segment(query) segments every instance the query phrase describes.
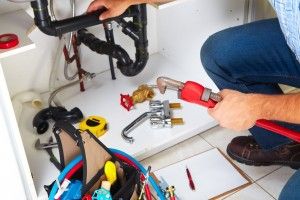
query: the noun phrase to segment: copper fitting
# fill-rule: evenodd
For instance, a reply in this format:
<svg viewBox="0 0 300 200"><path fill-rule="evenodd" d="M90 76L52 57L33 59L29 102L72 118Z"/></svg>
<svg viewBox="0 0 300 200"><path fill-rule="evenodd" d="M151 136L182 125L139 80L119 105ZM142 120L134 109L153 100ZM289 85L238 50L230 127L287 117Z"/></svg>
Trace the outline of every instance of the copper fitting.
<svg viewBox="0 0 300 200"><path fill-rule="evenodd" d="M157 78L157 86L161 94L164 94L167 88L170 88L178 90L182 89L184 87L184 83L167 77L161 77Z"/></svg>

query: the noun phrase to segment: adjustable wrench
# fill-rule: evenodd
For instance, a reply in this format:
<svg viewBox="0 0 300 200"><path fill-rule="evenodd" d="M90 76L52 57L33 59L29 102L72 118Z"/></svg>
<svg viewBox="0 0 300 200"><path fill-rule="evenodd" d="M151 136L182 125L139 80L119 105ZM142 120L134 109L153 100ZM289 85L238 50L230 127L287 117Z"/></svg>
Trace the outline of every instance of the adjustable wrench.
<svg viewBox="0 0 300 200"><path fill-rule="evenodd" d="M189 102L198 104L208 108L213 108L216 104L222 100L221 96L213 92L209 89L204 87L198 83L192 81L188 81L185 83L165 77L158 77L157 80L157 86L160 92L160 93L164 94L167 88L178 89L178 98ZM263 119L257 120L255 125L278 134L289 138L295 141L300 142L300 133L289 129L279 125L271 121Z"/></svg>
<svg viewBox="0 0 300 200"><path fill-rule="evenodd" d="M41 144L40 139L37 139L35 144L35 148L38 150L45 150L48 154L50 157L50 162L52 162L59 171L60 169L61 171L62 167L57 159L54 154L52 150L53 148L57 148L58 146L58 144L53 142L53 138L51 137L50 136L48 143L42 143Z"/></svg>

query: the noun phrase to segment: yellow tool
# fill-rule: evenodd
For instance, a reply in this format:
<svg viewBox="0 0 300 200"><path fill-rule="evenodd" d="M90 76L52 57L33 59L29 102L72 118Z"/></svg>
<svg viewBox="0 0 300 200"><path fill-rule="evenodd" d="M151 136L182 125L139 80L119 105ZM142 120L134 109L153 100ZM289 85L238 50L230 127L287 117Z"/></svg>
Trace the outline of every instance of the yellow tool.
<svg viewBox="0 0 300 200"><path fill-rule="evenodd" d="M104 168L104 172L106 176L108 182L109 181L111 184L111 185L115 182L117 178L116 165L112 162L111 161L107 161L105 164Z"/></svg>
<svg viewBox="0 0 300 200"><path fill-rule="evenodd" d="M79 126L79 129L84 131L87 130L88 130L97 137L99 137L105 134L107 130L108 127L106 119L102 117L98 116L89 116L89 117L82 121Z"/></svg>

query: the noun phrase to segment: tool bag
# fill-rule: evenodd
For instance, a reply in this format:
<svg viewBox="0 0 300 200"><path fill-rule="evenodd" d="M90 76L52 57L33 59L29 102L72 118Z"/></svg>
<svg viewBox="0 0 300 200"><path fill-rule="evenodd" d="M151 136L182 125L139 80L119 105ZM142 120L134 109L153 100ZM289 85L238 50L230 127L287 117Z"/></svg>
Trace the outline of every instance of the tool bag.
<svg viewBox="0 0 300 200"><path fill-rule="evenodd" d="M137 199L137 190L140 184L139 171L135 168L121 161L102 143L94 135L88 131L81 132L75 128L70 123L63 121L58 121L54 126L53 130L58 146L61 164L62 168L68 165L73 159L79 155L82 155L83 167L71 178L82 181L81 197L82 197L86 194L93 194L93 192L101 187L101 182L106 179L104 172L104 166L107 161L111 161L116 164L117 172L117 181L112 184L110 192L114 200L132 200Z"/></svg>

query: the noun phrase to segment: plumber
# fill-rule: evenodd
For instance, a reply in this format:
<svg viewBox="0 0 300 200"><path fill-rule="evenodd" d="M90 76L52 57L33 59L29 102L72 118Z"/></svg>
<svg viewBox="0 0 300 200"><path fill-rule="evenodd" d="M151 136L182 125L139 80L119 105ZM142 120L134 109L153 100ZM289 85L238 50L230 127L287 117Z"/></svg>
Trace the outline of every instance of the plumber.
<svg viewBox="0 0 300 200"><path fill-rule="evenodd" d="M216 33L209 37L202 47L200 55L203 66L210 77L218 87L223 100L212 109L208 109L208 113L219 122L220 126L237 131L249 130L252 136L239 136L234 138L227 147L227 152L230 157L237 161L245 164L258 166L265 165L285 165L296 169L300 168L300 144L294 142L287 138L255 126L256 120L261 119L283 121L282 125L300 132L300 109L300 93L290 94L284 94L278 85L279 83L300 88L300 0L269 0L279 18L258 21L227 29ZM122 14L130 5L145 3L156 3L161 2L165 0L94 0L88 8L88 13L104 7L108 10L98 17L102 20ZM290 179L281 192L279 199L300 199L300 171L297 171Z"/></svg>

